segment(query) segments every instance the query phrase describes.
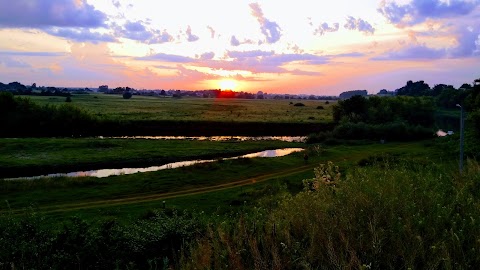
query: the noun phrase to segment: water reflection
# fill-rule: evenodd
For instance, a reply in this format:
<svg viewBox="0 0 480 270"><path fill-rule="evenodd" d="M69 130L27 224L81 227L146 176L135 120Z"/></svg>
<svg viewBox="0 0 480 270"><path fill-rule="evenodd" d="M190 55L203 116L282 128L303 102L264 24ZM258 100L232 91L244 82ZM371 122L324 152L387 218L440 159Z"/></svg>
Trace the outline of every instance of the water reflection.
<svg viewBox="0 0 480 270"><path fill-rule="evenodd" d="M142 168L133 168L111 169L102 169L98 170L82 171L67 173L61 173L51 174L39 176L30 177L10 178L5 180L37 179L45 177L85 177L87 176L100 178L117 175L123 175L139 173L146 172L150 172L168 169L171 169L216 161L216 159L209 160L199 160L185 161L170 163L164 165L158 166L154 166ZM224 160L229 160L233 159L263 157L268 158L285 156L295 152L299 152L305 150L302 148L286 148L284 149L268 150L244 155L235 157L228 158L224 158Z"/></svg>
<svg viewBox="0 0 480 270"><path fill-rule="evenodd" d="M239 136L201 136L197 137L175 136L124 136L122 137L108 137L106 138L123 139L144 139L167 140L197 140L202 141L206 140L211 141L257 141L272 140L276 140L288 142L305 142L307 137L303 136L261 136L257 137ZM99 138L104 138L103 136Z"/></svg>

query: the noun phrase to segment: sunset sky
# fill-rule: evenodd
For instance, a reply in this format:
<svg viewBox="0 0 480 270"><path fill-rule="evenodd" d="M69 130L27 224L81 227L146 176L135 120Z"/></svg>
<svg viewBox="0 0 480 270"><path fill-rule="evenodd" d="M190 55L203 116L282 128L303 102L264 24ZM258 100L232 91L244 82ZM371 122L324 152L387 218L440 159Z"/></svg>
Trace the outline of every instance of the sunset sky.
<svg viewBox="0 0 480 270"><path fill-rule="evenodd" d="M181 0L169 1L135 0L0 0L0 82L6 83L16 81L29 85L35 82L38 86L95 87L106 84L110 87L129 86L138 89L179 89L192 90L230 88L239 91L296 94L336 95L343 91L361 89L376 93L381 89L396 90L410 80L423 80L432 86L439 83L452 84L456 87L480 77L480 0L346 0L324 1L301 0L291 1L265 0L252 1L234 0Z"/></svg>

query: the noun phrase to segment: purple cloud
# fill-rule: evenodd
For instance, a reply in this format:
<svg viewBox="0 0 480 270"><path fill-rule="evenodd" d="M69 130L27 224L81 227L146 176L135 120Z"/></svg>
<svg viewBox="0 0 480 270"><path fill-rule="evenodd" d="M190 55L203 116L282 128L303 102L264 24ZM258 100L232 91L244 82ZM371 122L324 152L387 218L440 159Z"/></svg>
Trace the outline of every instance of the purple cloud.
<svg viewBox="0 0 480 270"><path fill-rule="evenodd" d="M234 47L244 44L253 44L256 42L253 42L253 41L249 39L245 39L242 41L239 40L235 37L237 36L232 35L231 39L230 40L230 45L232 46L236 46Z"/></svg>
<svg viewBox="0 0 480 270"><path fill-rule="evenodd" d="M163 32L157 31L155 31L153 36L152 37L147 43L150 44L157 44L170 42L174 41L174 40L173 36L169 34L166 30L163 30Z"/></svg>
<svg viewBox="0 0 480 270"><path fill-rule="evenodd" d="M118 9L121 8L121 4L119 0L112 0L112 4Z"/></svg>
<svg viewBox="0 0 480 270"><path fill-rule="evenodd" d="M293 75L304 76L319 76L323 74L320 72L304 71L305 70L294 69L296 70L292 70L288 72Z"/></svg>
<svg viewBox="0 0 480 270"><path fill-rule="evenodd" d="M250 6L252 15L256 18L260 25L260 28L262 33L265 37L267 42L271 44L276 42L280 40L281 36L281 29L277 23L269 20L265 18L262 10L258 3L252 3L248 6Z"/></svg>
<svg viewBox="0 0 480 270"><path fill-rule="evenodd" d="M450 56L456 58L462 57L479 56L480 54L480 24L475 28L477 29L471 28L461 28L457 29L456 37L457 41L457 46L453 48L450 52Z"/></svg>
<svg viewBox="0 0 480 270"><path fill-rule="evenodd" d="M381 2L380 6L377 10L393 24L402 25L415 25L423 22L429 18L448 18L466 15L472 12L477 7L480 5L480 1L476 0L471 1L457 0L444 1L438 0L412 0L409 4L403 5L399 5L391 1L387 2L385 0Z"/></svg>
<svg viewBox="0 0 480 270"><path fill-rule="evenodd" d="M0 51L0 55L13 56L37 56L42 57L47 56L61 56L65 55L64 53L52 52L35 52L17 51Z"/></svg>
<svg viewBox="0 0 480 270"><path fill-rule="evenodd" d="M141 32L146 31L146 30L141 21L134 22L130 22L130 21L125 24L125 29L130 32Z"/></svg>
<svg viewBox="0 0 480 270"><path fill-rule="evenodd" d="M158 54L149 55L147 56L134 58L137 60L152 61L172 62L177 63L191 63L196 61L196 59L188 57L177 55L166 54L162 53L158 53Z"/></svg>
<svg viewBox="0 0 480 270"><path fill-rule="evenodd" d="M118 36L124 37L133 40L139 41L148 44L158 44L163 43L170 42L174 40L172 35L171 35L165 30L162 31L154 29L147 29L142 21L130 22L130 21L125 24L123 28L117 27L116 31Z"/></svg>
<svg viewBox="0 0 480 270"><path fill-rule="evenodd" d="M0 26L5 27L34 28L42 28L54 26L57 27L87 27L91 28L104 27L107 19L106 15L100 11L96 10L93 6L88 4L85 0L58 0L54 1L48 0L16 0L14 1L0 1Z"/></svg>
<svg viewBox="0 0 480 270"><path fill-rule="evenodd" d="M240 42L233 34L230 41L231 46L239 46L240 44Z"/></svg>
<svg viewBox="0 0 480 270"><path fill-rule="evenodd" d="M88 29L82 28L54 28L45 30L48 34L80 42L91 42L95 43L100 41L105 42L115 42L116 40L114 36L108 34L104 34L93 32Z"/></svg>
<svg viewBox="0 0 480 270"><path fill-rule="evenodd" d="M256 73L289 73L293 72L300 75L301 71L289 71L281 66L294 62L302 62L309 65L317 65L329 63L329 57L320 56L309 54L282 54L276 55L273 51L269 52L256 50L258 51L231 51L227 52L227 56L233 59L228 61L211 61L207 63L209 67L228 70L247 70ZM303 75L308 74L304 72Z"/></svg>
<svg viewBox="0 0 480 270"><path fill-rule="evenodd" d="M2 65L8 68L30 68L31 66L31 65L22 61L19 61L10 57L6 56L8 57L0 57L0 65Z"/></svg>
<svg viewBox="0 0 480 270"><path fill-rule="evenodd" d="M200 59L205 60L210 60L214 58L215 54L214 52L205 52L207 53L203 53L200 57Z"/></svg>
<svg viewBox="0 0 480 270"><path fill-rule="evenodd" d="M382 61L385 60L392 60L396 61L409 60L432 60L441 58L445 58L447 55L447 51L444 49L438 49L430 48L424 45L413 45L415 46L410 46L398 51L388 53L385 55L372 58L372 60Z"/></svg>
<svg viewBox="0 0 480 270"><path fill-rule="evenodd" d="M270 52L264 51L256 50L254 51L228 51L227 53L228 57L233 58L252 58L259 57L272 56L275 54L274 51L268 51Z"/></svg>
<svg viewBox="0 0 480 270"><path fill-rule="evenodd" d="M374 34L375 30L373 26L369 23L366 21L359 18L357 19L351 16L349 16L344 26L345 29L352 30L357 30L366 34Z"/></svg>
<svg viewBox="0 0 480 270"><path fill-rule="evenodd" d="M194 42L200 39L199 38L199 37L193 34L192 33L191 27L189 25L186 31L187 36L187 40L190 42Z"/></svg>
<svg viewBox="0 0 480 270"><path fill-rule="evenodd" d="M334 55L331 55L331 57L362 57L366 55L363 53L356 52L352 52L350 53L346 53Z"/></svg>
<svg viewBox="0 0 480 270"><path fill-rule="evenodd" d="M314 35L318 35L323 36L325 33L330 32L337 32L339 29L339 23L335 23L331 26L328 25L328 23L321 23L314 31Z"/></svg>

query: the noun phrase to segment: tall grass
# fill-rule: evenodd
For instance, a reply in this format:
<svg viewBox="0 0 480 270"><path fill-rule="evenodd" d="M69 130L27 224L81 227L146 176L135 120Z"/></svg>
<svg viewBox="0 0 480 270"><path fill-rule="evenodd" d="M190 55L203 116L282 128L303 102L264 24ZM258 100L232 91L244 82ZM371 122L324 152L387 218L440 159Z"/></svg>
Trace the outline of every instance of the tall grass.
<svg viewBox="0 0 480 270"><path fill-rule="evenodd" d="M471 161L462 176L447 166L434 164L427 160L423 165L406 161L393 163L386 159L372 166L358 168L338 177L338 170L331 164L318 169L315 178L308 181L307 189L294 196L288 195L281 199L279 207L272 211L257 211L236 221L226 222L210 229L208 234L197 241L182 259L183 268L188 269L417 269L472 269L480 264L480 164Z"/></svg>

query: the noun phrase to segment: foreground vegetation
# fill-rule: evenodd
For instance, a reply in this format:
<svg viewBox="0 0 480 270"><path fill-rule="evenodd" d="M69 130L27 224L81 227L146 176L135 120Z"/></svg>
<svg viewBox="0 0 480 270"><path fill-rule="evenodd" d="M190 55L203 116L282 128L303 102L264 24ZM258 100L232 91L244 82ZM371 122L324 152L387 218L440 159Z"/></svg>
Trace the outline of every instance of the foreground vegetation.
<svg viewBox="0 0 480 270"><path fill-rule="evenodd" d="M416 164L407 160L393 162L386 159L366 168L358 168L343 175L337 175L337 170L332 163L316 169L316 175L308 189L294 196L286 194L272 214L260 208L257 213L246 215L235 221L223 223L207 231L206 235L198 238L182 261L188 268L202 269L217 268L242 269L296 269L300 268L315 269L472 269L480 264L480 227L478 218L480 213L480 166L476 163L469 164L467 171L461 177L446 166L438 166L430 163Z"/></svg>
<svg viewBox="0 0 480 270"><path fill-rule="evenodd" d="M464 173L459 176L455 164L413 160L392 155L375 155L358 162L359 166L338 169L330 162L315 169L315 178L304 181L305 190L293 195L283 188L278 188L242 213L214 218L201 212L192 213L167 210L153 211L134 222L124 223L108 220L96 223L73 218L59 226L45 226L45 216L34 212L23 217L5 214L0 221L1 242L10 244L0 246L0 261L3 267L28 268L77 268L102 269L106 268L141 269L174 267L184 269L294 269L298 268L405 269L471 269L480 263L480 229L478 218L480 214L480 166L474 162L469 162Z"/></svg>

